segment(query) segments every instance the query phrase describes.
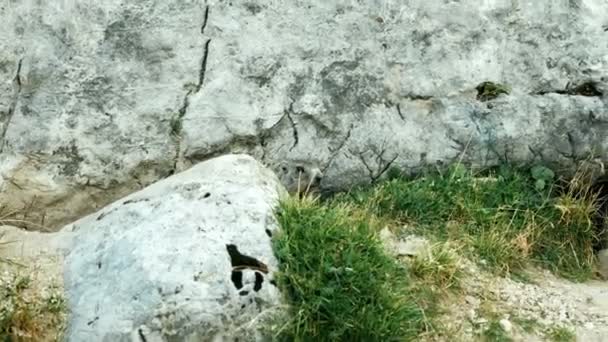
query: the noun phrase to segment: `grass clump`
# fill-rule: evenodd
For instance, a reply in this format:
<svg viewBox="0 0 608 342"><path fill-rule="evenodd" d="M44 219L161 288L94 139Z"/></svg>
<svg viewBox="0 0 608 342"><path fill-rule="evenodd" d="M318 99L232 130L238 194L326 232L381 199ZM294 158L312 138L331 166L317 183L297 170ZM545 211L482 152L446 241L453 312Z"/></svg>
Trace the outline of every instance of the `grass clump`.
<svg viewBox="0 0 608 342"><path fill-rule="evenodd" d="M557 342L572 342L576 341L576 336L574 332L570 329L566 327L559 326L555 327L554 327L547 332L547 337L548 337L550 341Z"/></svg>
<svg viewBox="0 0 608 342"><path fill-rule="evenodd" d="M482 337L482 341L487 342L510 342L514 340L509 336L509 333L505 331L498 320L490 320L488 326L483 330Z"/></svg>
<svg viewBox="0 0 608 342"><path fill-rule="evenodd" d="M448 243L439 243L432 246L429 251L420 255L414 257L410 264L410 272L416 279L418 284L429 287L433 290L438 290L442 291L459 289L462 274L461 267L461 261L456 249Z"/></svg>
<svg viewBox="0 0 608 342"><path fill-rule="evenodd" d="M293 318L281 328L278 339L292 341L398 341L413 340L425 328L425 315L419 303L422 298L417 297L411 286L407 269L385 253L377 234L380 222L364 210L358 210L349 205L336 203L325 205L309 198L284 200L280 206L278 218L282 231L273 238L275 252L280 263L279 284L287 294Z"/></svg>
<svg viewBox="0 0 608 342"><path fill-rule="evenodd" d="M0 241L0 341L7 342L28 342L61 341L67 308L61 289L54 285L45 284L38 276L38 272L33 268L20 261L18 262L6 256L6 247L14 241ZM4 240L4 234L0 233L0 240Z"/></svg>
<svg viewBox="0 0 608 342"><path fill-rule="evenodd" d="M55 289L43 294L34 289L33 282L30 277L14 275L4 276L0 281L0 341L59 341L66 309L66 305L59 291Z"/></svg>
<svg viewBox="0 0 608 342"><path fill-rule="evenodd" d="M475 256L491 269L502 274L517 272L530 262L538 264L572 280L583 280L592 277L594 266L593 246L598 238L592 218L597 209L596 196L589 191L590 186L580 176L560 188L555 185L552 173L536 168L533 172L505 167L494 171L476 175L460 167L456 167L444 175L438 172L412 179L397 177L384 182L373 188L355 190L349 193L338 195L338 200L366 209L378 216L397 221L416 227L416 232L440 241L450 241L462 244L471 256Z"/></svg>

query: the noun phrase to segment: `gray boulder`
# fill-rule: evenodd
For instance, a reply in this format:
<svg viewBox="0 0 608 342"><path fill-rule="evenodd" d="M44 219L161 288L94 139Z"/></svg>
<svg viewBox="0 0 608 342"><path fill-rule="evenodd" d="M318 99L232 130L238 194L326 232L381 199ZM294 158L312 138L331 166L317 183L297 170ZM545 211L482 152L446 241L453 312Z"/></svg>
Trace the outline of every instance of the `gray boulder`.
<svg viewBox="0 0 608 342"><path fill-rule="evenodd" d="M411 0L407 1L231 1L121 0L70 2L23 0L0 7L0 144L1 201L28 208L25 220L56 228L166 176L226 152L247 152L277 172L292 191L300 174L310 178L324 175L317 187L324 192L378 180L393 166L409 173L461 161L476 168L505 162L540 163L568 170L584 159L608 160L608 41L606 0L544 1Z"/></svg>
<svg viewBox="0 0 608 342"><path fill-rule="evenodd" d="M61 232L73 234L73 242L65 261L65 287L70 309L67 341L170 341L253 340L262 338L261 328L281 314L281 298L273 277L278 265L272 251L271 235L278 228L273 215L277 201L284 190L273 173L246 155L226 155L200 164L184 172L158 182L64 228Z"/></svg>

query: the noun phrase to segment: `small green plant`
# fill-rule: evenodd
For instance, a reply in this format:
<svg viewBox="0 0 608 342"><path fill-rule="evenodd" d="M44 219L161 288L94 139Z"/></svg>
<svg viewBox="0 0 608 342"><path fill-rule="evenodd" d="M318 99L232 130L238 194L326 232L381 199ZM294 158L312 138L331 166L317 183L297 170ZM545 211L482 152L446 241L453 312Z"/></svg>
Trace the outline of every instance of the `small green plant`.
<svg viewBox="0 0 608 342"><path fill-rule="evenodd" d="M510 94L511 89L507 86L502 84L487 81L480 84L476 87L477 93L477 99L484 102L495 99L502 94Z"/></svg>
<svg viewBox="0 0 608 342"><path fill-rule="evenodd" d="M418 302L422 299L410 288L410 278L406 268L385 253L377 235L381 223L366 211L358 210L349 205L333 203L322 205L316 200L305 197L301 199L287 199L282 202L277 215L282 231L273 237L274 249L280 264L279 285L287 295L293 318L279 329L277 339L288 341L412 341L425 327L425 316Z"/></svg>
<svg viewBox="0 0 608 342"><path fill-rule="evenodd" d="M532 176L535 181L535 186L537 190L542 191L550 184L553 183L555 176L554 172L548 168L541 166L536 166L531 169Z"/></svg>
<svg viewBox="0 0 608 342"><path fill-rule="evenodd" d="M58 292L54 292L49 295L46 299L46 310L51 313L57 314L65 312L67 308L67 305L65 300L63 296L61 296Z"/></svg>
<svg viewBox="0 0 608 342"><path fill-rule="evenodd" d="M566 327L561 326L557 326L552 328L547 332L547 336L551 341L556 342L572 342L576 341L576 336L572 330Z"/></svg>

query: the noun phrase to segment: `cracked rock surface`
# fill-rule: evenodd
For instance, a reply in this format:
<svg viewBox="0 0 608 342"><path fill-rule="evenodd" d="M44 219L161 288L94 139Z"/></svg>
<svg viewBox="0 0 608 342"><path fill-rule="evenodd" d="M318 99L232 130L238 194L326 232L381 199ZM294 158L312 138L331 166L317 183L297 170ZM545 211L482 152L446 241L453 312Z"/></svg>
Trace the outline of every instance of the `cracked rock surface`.
<svg viewBox="0 0 608 342"><path fill-rule="evenodd" d="M72 236L64 267L65 289L69 305L66 341L257 341L266 322L282 314L282 299L275 282L277 263L272 251L271 236L278 228L273 213L279 198L285 191L274 174L248 155L227 155L203 162L185 171L158 182L64 228L60 233Z"/></svg>
<svg viewBox="0 0 608 342"><path fill-rule="evenodd" d="M127 0L54 2L22 1L0 5L0 65L1 201L21 210L21 218L33 228L55 229L125 195L206 159L229 152L245 152L257 158L279 174L283 183L293 190L294 175L323 176L318 188L329 191L378 180L393 166L412 172L461 160L475 167L495 165L502 162L543 163L566 169L591 156L602 162L608 160L608 60L607 3L602 0L586 0L553 2L412 0L408 1L258 1L183 1ZM496 96L479 92L484 81L501 85Z"/></svg>

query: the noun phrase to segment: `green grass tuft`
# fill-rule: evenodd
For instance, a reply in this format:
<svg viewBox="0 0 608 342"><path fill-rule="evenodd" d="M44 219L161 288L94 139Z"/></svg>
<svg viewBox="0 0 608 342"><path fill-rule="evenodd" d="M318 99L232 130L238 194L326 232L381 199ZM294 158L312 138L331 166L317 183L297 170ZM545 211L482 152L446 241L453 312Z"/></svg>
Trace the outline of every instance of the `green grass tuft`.
<svg viewBox="0 0 608 342"><path fill-rule="evenodd" d="M67 309L60 291L55 288L43 295L40 289L35 289L32 279L27 276L13 275L8 277L6 272L0 280L0 317L0 341L59 341L62 333Z"/></svg>
<svg viewBox="0 0 608 342"><path fill-rule="evenodd" d="M501 274L517 272L531 261L572 280L583 280L592 277L594 266L593 245L597 239L592 220L596 207L595 195L589 192L589 186L582 185L576 179L562 190L550 184L539 186L538 179L549 180L551 175L546 169L542 174L535 168L534 173L503 168L480 177L457 167L446 174L432 173L413 179L395 176L373 188L361 189L338 195L336 200L365 209L380 217L402 222L417 228L418 233L437 240L462 242L473 255L481 259L491 269Z"/></svg>
<svg viewBox="0 0 608 342"><path fill-rule="evenodd" d="M462 277L461 258L476 260L487 269L496 273L526 279L529 264L541 266L572 280L585 280L592 277L595 266L593 247L598 238L593 218L597 211L597 196L590 192L590 185L581 174L564 186L556 186L555 174L547 168L537 166L531 170L519 170L506 167L476 175L457 165L447 173L433 172L409 180L396 170L391 170L388 179L375 186L338 194L323 202L309 198L283 200L277 214L281 232L273 236L273 246L280 265L278 281L291 309L290 319L273 332L277 340L294 341L408 341L436 333L440 328L441 300L459 292ZM404 260L386 254L377 232L386 227L396 234L404 233L423 236L432 242L426 252ZM502 330L496 316L492 318L479 337L488 341L510 341L508 334ZM534 322L520 321L521 327L536 330ZM556 330L551 333L556 336L567 336L566 331Z"/></svg>
<svg viewBox="0 0 608 342"><path fill-rule="evenodd" d="M547 337L548 337L550 341L557 342L572 342L576 341L576 336L574 332L570 329L565 327L554 327L547 332Z"/></svg>
<svg viewBox="0 0 608 342"><path fill-rule="evenodd" d="M483 332L482 337L482 341L487 342L509 342L513 341L507 332L503 329L498 320L491 320L488 325Z"/></svg>
<svg viewBox="0 0 608 342"><path fill-rule="evenodd" d="M410 272L416 279L419 284L429 287L434 290L444 291L449 290L454 290L459 288L462 275L461 266L461 261L457 251L454 247L447 243L439 243L432 246L428 252L414 257L410 264Z"/></svg>
<svg viewBox="0 0 608 342"><path fill-rule="evenodd" d="M365 212L343 204L322 205L317 201L306 198L301 200L292 199L284 200L280 206L278 218L282 231L273 238L275 252L280 263L279 285L284 289L292 310L292 319L283 326L278 339L292 341L398 341L413 340L425 328L425 317L418 298L411 287L407 269L385 253L377 235L379 222Z"/></svg>

